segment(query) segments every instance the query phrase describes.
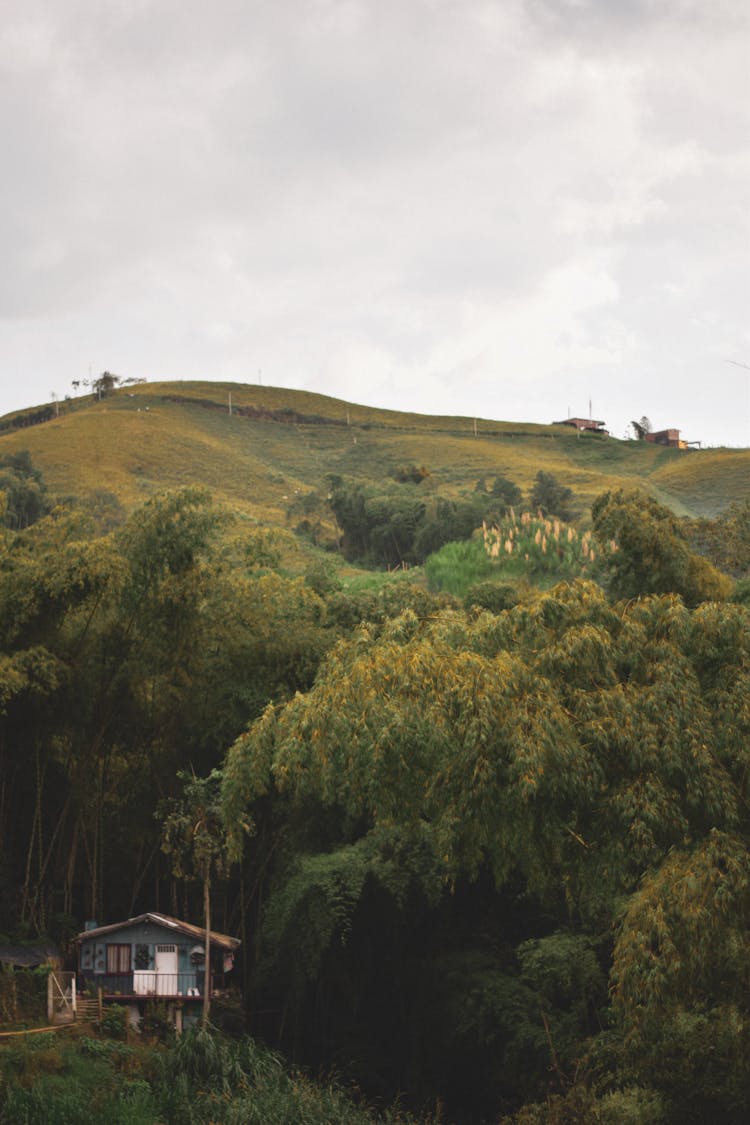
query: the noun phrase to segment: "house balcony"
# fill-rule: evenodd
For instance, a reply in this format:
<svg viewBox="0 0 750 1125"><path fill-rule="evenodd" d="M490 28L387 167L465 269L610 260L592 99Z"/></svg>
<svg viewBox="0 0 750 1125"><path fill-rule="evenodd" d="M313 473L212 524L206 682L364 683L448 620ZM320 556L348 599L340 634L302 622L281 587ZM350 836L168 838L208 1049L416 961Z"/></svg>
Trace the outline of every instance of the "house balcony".
<svg viewBox="0 0 750 1125"><path fill-rule="evenodd" d="M189 971L185 972L166 972L151 970L136 970L130 973L116 974L99 974L87 977L86 987L96 989L101 987L103 998L109 1000L156 997L173 999L202 997L204 990L204 972ZM212 993L220 989L221 974L211 974Z"/></svg>

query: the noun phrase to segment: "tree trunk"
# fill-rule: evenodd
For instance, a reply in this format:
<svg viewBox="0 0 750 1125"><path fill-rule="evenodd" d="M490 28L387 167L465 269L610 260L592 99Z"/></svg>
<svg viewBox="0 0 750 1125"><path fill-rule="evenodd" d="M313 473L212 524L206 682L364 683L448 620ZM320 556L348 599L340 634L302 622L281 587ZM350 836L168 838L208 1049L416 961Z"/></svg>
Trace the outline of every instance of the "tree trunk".
<svg viewBox="0 0 750 1125"><path fill-rule="evenodd" d="M202 1020L202 1025L205 1030L209 1022L211 983L211 959L210 936L210 876L208 872L204 876L204 906L205 928L205 963L204 986L204 996Z"/></svg>

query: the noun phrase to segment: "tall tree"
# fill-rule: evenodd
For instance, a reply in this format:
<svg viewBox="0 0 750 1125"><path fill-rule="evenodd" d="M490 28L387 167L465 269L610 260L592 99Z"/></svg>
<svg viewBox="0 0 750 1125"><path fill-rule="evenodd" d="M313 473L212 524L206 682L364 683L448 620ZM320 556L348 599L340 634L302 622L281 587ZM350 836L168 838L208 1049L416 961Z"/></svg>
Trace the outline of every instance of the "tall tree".
<svg viewBox="0 0 750 1125"><path fill-rule="evenodd" d="M732 591L732 582L705 559L691 551L679 522L669 510L652 498L638 491L616 490L599 495L592 506L592 520L595 533L603 547L610 544L617 549L599 552L609 588L614 596L627 598L652 593L678 593L690 607L707 600L724 600Z"/></svg>
<svg viewBox="0 0 750 1125"><path fill-rule="evenodd" d="M225 872L227 859L226 836L221 816L220 795L221 773L214 769L207 777L202 778L183 772L178 775L183 787L181 796L166 803L159 812L163 818L162 835L162 850L171 857L173 873L179 878L198 878L202 883L205 933L205 973L202 1021L204 1028L209 1022L211 998L211 894L212 876Z"/></svg>
<svg viewBox="0 0 750 1125"><path fill-rule="evenodd" d="M640 420L632 420L631 425L636 437L639 440L645 440L647 435L652 432L652 426L648 417L644 415Z"/></svg>
<svg viewBox="0 0 750 1125"><path fill-rule="evenodd" d="M570 488L561 484L553 474L541 470L537 472L530 496L530 506L533 512L541 511L543 515L554 515L563 520L570 520L572 516L572 510L571 506L573 494Z"/></svg>
<svg viewBox="0 0 750 1125"><path fill-rule="evenodd" d="M652 872L678 878L671 856L698 854L713 831L728 837L746 820L750 629L742 607L705 604L692 612L673 594L612 605L594 584L575 581L497 616L445 611L421 622L410 612L380 628L364 628L329 654L309 692L266 712L232 748L224 765L224 823L235 841L253 828L257 809L271 797L287 809L285 847L279 855L266 912L266 958L258 973L285 1012L292 1005L295 1025L336 1052L352 1037L361 1046L370 1034L357 1020L333 1032L328 1000L345 980L364 1004L377 1005L373 980L391 979L394 964L409 963L398 983L411 1005L430 993L429 1026L461 1026L460 1058L503 1058L504 1075L475 1077L487 1097L519 1097L519 1091L541 1090L550 1064L561 1089L566 1088L587 1037L597 1031L592 996L603 1002L597 959L608 968L608 935L617 919L627 919L620 933L621 965L643 929L635 898ZM451 1062L427 1034L420 1066L435 1068L437 1088L445 1094ZM565 973L565 956L580 946L591 968L575 980ZM389 1035L407 1044L418 1031L399 1025L391 1003ZM716 1009L717 1028L729 1036L732 1014ZM447 927L452 891L463 907ZM614 1034L630 1035L623 1007ZM346 951L361 954L357 979ZM518 1086L508 1087L508 1071L519 1069ZM490 1116L493 1106L485 1100L475 1113ZM455 1074L449 1081L467 1096Z"/></svg>

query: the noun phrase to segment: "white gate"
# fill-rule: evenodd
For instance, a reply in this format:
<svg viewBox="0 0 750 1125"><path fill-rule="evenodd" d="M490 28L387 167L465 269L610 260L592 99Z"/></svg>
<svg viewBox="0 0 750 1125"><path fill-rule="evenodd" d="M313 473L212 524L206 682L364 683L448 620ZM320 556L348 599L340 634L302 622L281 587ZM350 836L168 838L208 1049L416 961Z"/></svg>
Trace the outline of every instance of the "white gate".
<svg viewBox="0 0 750 1125"><path fill-rule="evenodd" d="M48 1020L50 1024L62 1024L71 1022L75 1019L76 1009L76 985L75 972L58 972L52 971L48 977L47 1004Z"/></svg>

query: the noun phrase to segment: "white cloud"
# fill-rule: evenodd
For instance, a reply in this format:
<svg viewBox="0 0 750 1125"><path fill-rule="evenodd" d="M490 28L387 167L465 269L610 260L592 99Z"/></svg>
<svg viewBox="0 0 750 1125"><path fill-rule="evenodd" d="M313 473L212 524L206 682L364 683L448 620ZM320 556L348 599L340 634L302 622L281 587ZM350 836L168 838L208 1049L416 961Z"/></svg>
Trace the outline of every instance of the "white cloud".
<svg viewBox="0 0 750 1125"><path fill-rule="evenodd" d="M383 405L548 421L565 407L582 411L590 394L617 434L633 414L648 412L656 423L700 430L704 440L750 444L746 372L723 357L748 362L748 107L746 84L747 13L743 1L697 2L518 0L415 0L407 5L371 0L219 0L211 7L194 0L31 0L0 23L0 118L5 172L0 188L0 357L4 410L44 398L93 366L151 377L217 377L297 385ZM722 389L706 408L706 381Z"/></svg>

